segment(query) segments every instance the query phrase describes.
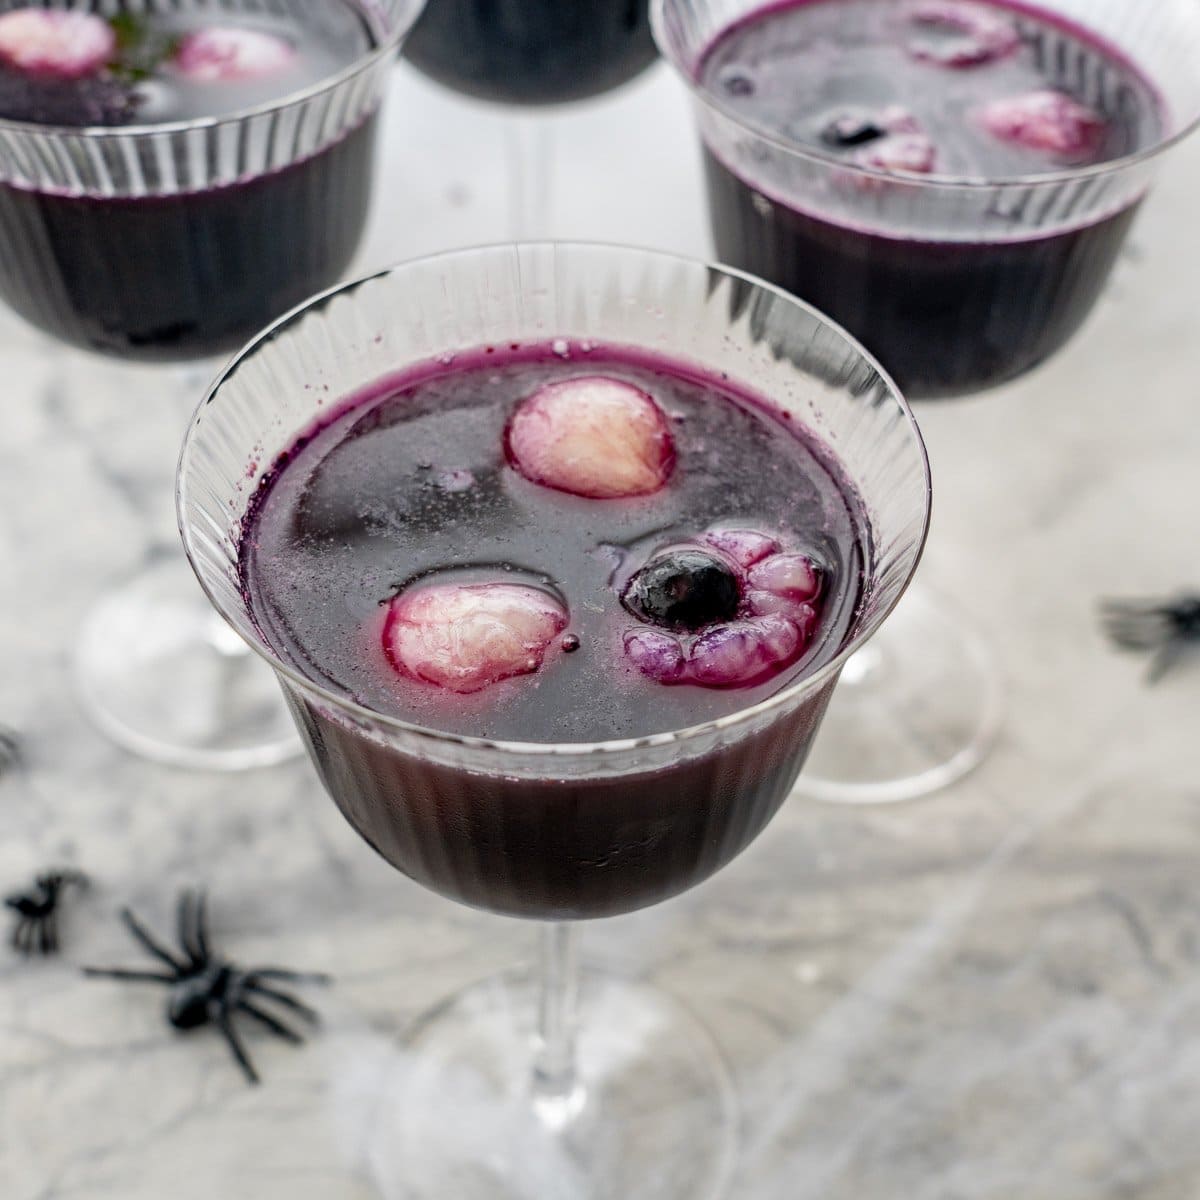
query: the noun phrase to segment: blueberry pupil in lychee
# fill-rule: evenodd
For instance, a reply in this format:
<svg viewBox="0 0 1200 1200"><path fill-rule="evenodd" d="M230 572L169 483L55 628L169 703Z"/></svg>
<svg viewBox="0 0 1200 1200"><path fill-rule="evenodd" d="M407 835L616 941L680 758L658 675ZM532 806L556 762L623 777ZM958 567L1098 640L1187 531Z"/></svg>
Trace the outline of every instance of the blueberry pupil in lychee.
<svg viewBox="0 0 1200 1200"><path fill-rule="evenodd" d="M731 567L717 557L700 550L684 550L666 554L651 562L632 578L622 599L629 610L648 622L666 627L694 630L733 618L737 613L742 598L739 582Z"/></svg>
<svg viewBox="0 0 1200 1200"><path fill-rule="evenodd" d="M887 136L888 131L883 125L864 115L844 113L829 121L822 130L821 137L826 144L835 148L849 148L864 145Z"/></svg>

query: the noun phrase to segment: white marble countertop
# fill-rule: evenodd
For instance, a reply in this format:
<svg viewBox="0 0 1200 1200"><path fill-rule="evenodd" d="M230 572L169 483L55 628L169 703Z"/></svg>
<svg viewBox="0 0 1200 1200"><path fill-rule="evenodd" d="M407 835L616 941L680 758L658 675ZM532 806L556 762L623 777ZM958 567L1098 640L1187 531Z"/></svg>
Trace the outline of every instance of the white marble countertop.
<svg viewBox="0 0 1200 1200"><path fill-rule="evenodd" d="M1193 1200L1200 1191L1200 669L1180 670L1151 692L1141 685L1142 664L1109 652L1093 620L1097 597L1197 585L1200 371L1200 142L1176 154L1094 319L1071 348L1033 378L979 401L921 410L938 486L937 522L924 576L974 615L1003 654L1011 705L999 749L974 777L936 798L888 810L851 811L793 800L759 842L717 879L675 902L587 929L587 955L685 993L729 1057L742 1098L744 1152L734 1200ZM73 905L62 959L27 963L0 949L0 1196L5 1200L317 1200L366 1200L377 1195L355 1104L408 1018L456 987L529 955L530 929L460 908L418 890L377 860L341 820L305 764L231 777L159 769L120 753L89 726L71 690L69 647L90 601L157 550L176 551L169 491L183 414L157 396L162 376L63 352L0 314L5 403L0 465L0 719L24 732L29 769L0 783L0 890L12 890L45 863L78 860L96 880L86 904ZM247 1088L216 1035L172 1036L163 1021L162 992L85 982L78 964L136 960L114 915L125 902L166 927L178 885L207 884L217 939L243 963L270 959L334 972L326 1031L304 1051L254 1039L265 1087ZM557 120L550 232L708 253L706 222L686 104L663 70L620 94ZM502 137L492 114L439 93L401 68L391 109L387 155L364 265L506 235Z"/></svg>

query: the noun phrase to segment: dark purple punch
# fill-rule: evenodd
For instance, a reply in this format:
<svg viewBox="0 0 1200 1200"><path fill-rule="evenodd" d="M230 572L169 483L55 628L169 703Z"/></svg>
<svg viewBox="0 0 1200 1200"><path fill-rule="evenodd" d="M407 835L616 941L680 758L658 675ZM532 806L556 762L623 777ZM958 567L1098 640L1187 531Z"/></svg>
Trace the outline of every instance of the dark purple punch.
<svg viewBox="0 0 1200 1200"><path fill-rule="evenodd" d="M187 360L233 349L255 330L339 276L354 255L366 217L375 127L372 119L316 156L275 173L224 187L173 196L111 199L48 194L0 184L0 299L21 316L58 339L86 349L145 360Z"/></svg>
<svg viewBox="0 0 1200 1200"><path fill-rule="evenodd" d="M706 152L705 165L719 258L787 288L839 321L877 355L910 399L954 398L1012 381L1053 356L1082 326L1110 273L1135 215L1136 204L1100 221L1067 232L1011 241L942 242L897 238L867 230L855 230L767 199Z"/></svg>
<svg viewBox="0 0 1200 1200"><path fill-rule="evenodd" d="M911 398L958 396L1012 380L1051 356L1075 333L1099 296L1136 211L1140 193L1104 200L1104 188L1081 181L1060 197L1032 186L986 192L984 184L1084 170L1143 150L1162 140L1164 119L1156 92L1119 53L1022 5L945 0L795 0L765 8L726 32L704 53L697 81L723 110L763 137L748 150L749 133L706 135L705 162L716 242L721 259L783 285L841 322L876 354Z"/></svg>
<svg viewBox="0 0 1200 1200"><path fill-rule="evenodd" d="M24 129L45 127L66 160L91 153L104 159L96 174L119 185L45 187L8 173L0 186L0 301L54 337L87 349L147 360L191 359L231 349L276 316L337 278L352 258L366 218L374 140L374 115L369 112L344 135L295 159L288 151L296 134L281 123L268 136L275 138L274 167L248 171L238 165L250 137L221 163L207 147L197 162L177 147L154 147L152 137L128 142L134 166L118 142L122 132L239 115L303 91L355 64L376 46L371 29L351 0L330 0L306 26L298 19L230 8L89 20L112 32L110 50L102 53L77 71L68 57L62 70L29 55L5 54L5 28L0 18L0 118ZM99 126L112 127L114 138L83 149L73 130ZM27 20L54 16L36 8L16 13ZM36 42L19 26L12 44Z"/></svg>
<svg viewBox="0 0 1200 1200"><path fill-rule="evenodd" d="M588 743L678 730L745 709L827 662L843 646L862 587L865 517L825 451L767 404L674 362L618 348L561 343L484 350L415 369L354 398L297 443L266 477L242 530L241 569L246 598L265 639L281 657L313 680L379 713L445 732L524 742ZM602 916L650 905L696 884L739 853L770 819L800 768L829 696L826 688L786 720L668 769L592 779L482 777L383 746L312 703L293 700L322 778L350 822L385 858L414 879L461 902L516 915L559 919ZM594 398L597 378L649 398L669 424L674 466L659 488L600 499L533 481L512 460L505 434L528 400L571 381ZM662 461L653 427L635 427L600 452L612 464ZM682 669L674 676L641 643L674 644ZM594 464L573 460L593 480Z"/></svg>
<svg viewBox="0 0 1200 1200"><path fill-rule="evenodd" d="M656 54L648 23L648 0L497 0L486 4L475 0L431 0L406 44L405 55L423 72L458 91L492 101L528 105L552 104L581 99L611 90L639 73L652 62Z"/></svg>

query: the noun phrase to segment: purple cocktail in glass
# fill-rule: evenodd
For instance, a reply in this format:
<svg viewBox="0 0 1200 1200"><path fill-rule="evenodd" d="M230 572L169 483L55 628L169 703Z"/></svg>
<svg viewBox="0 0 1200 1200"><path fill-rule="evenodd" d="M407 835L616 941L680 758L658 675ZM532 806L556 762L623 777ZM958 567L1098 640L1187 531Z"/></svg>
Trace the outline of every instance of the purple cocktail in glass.
<svg viewBox="0 0 1200 1200"><path fill-rule="evenodd" d="M1169 118L1154 86L1119 49L1079 26L1021 7L942 0L801 0L742 18L707 47L696 66L696 85L735 119L803 154L819 156L823 170L807 173L781 149L776 164L769 149L752 165L741 143L705 142L705 163L717 245L722 259L773 280L830 312L878 354L912 398L958 397L1018 377L1057 350L1078 328L1099 295L1141 199L1141 188L1074 187L1062 196L1037 187L1044 177L1084 172L1139 154L1161 143ZM977 194L968 188L937 194L939 180L1027 180L1032 193Z"/></svg>
<svg viewBox="0 0 1200 1200"><path fill-rule="evenodd" d="M332 83L374 56L382 34L350 0L328 0L322 7L302 3L268 16L234 5L218 19L207 9L170 6L120 13L106 20L82 13L59 62L29 64L19 46L40 34L22 27L50 20L41 41L54 37L55 13L24 7L0 14L0 242L0 301L60 341L127 359L192 360L232 349L263 324L338 277L349 263L364 226L373 158L376 101L362 99L324 131L316 119L285 118L285 106L303 93L327 111ZM87 37L97 41L90 58L76 47Z"/></svg>
<svg viewBox="0 0 1200 1200"><path fill-rule="evenodd" d="M930 494L923 445L902 399L856 343L812 309L748 277L659 254L600 246L528 245L463 252L404 265L323 297L279 323L229 367L198 412L179 465L179 516L190 559L219 613L277 671L322 782L351 824L397 869L455 901L543 922L542 982L508 976L468 989L419 1022L408 1048L412 1064L378 1124L408 1194L466 1199L503 1194L706 1200L722 1193L732 1156L732 1095L711 1043L682 1006L643 986L586 973L580 986L571 921L634 911L700 884L759 835L794 784L846 658L873 635L907 586L924 542ZM446 1142L433 1132L462 1102L479 1114ZM587 1017L576 1056L577 1001Z"/></svg>
<svg viewBox="0 0 1200 1200"><path fill-rule="evenodd" d="M1109 0L657 0L652 13L660 46L691 88L700 129L714 235L721 259L767 278L827 311L863 341L913 400L961 397L1016 380L1058 352L1079 330L1101 294L1165 150L1191 130L1200 116L1200 78L1191 67L1200 51L1200 11L1180 0L1144 7ZM998 726L998 673L981 639L929 604L911 607L906 642L927 647L917 666L921 682L901 701L881 681L905 675L896 662L856 663L863 699L844 724L842 764L822 769L829 798L865 801L909 798L949 784L980 763ZM868 711L895 727L892 755L872 755L855 733Z"/></svg>
<svg viewBox="0 0 1200 1200"><path fill-rule="evenodd" d="M243 592L263 636L284 660L378 713L458 734L521 742L587 742L658 734L717 720L770 697L833 660L843 647L861 596L868 518L828 451L786 416L685 363L595 341L490 345L414 366L350 399L307 431L266 476L243 523L239 560ZM819 722L826 693L818 691L783 722L722 752L720 767L708 760L577 786L569 805L553 780L473 781L363 741L309 705L320 770L353 826L403 872L460 901L516 915L571 919L625 912L694 885L743 847L772 815ZM525 620L532 640L519 642L512 676L508 638L522 636ZM737 782L737 796L708 782L718 772ZM473 646L473 621L488 646Z"/></svg>
<svg viewBox="0 0 1200 1200"><path fill-rule="evenodd" d="M0 0L0 302L58 341L123 360L188 363L229 351L272 318L341 276L354 254L367 216L379 106L399 41L419 10L419 0L289 0L269 6L238 0L217 7L194 0L78 5L69 12L48 4ZM274 761L295 749L285 713L273 701L270 681L216 629L185 573L164 565L92 609L76 661L84 702L103 728L125 747L178 764L239 767ZM178 392L177 377L163 387Z"/></svg>
<svg viewBox="0 0 1200 1200"><path fill-rule="evenodd" d="M480 4L472 0L430 0L406 44L405 56L425 74L464 94L503 104L544 105L575 101L607 92L637 75L655 59L656 51L649 27L648 0L533 0L517 4Z"/></svg>

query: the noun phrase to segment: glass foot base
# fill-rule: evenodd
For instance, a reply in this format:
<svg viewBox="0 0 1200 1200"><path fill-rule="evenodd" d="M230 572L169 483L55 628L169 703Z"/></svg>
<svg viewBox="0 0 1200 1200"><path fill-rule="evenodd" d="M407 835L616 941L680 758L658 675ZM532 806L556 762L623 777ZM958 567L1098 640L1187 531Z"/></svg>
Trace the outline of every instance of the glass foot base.
<svg viewBox="0 0 1200 1200"><path fill-rule="evenodd" d="M531 976L497 976L457 994L417 1023L406 1046L402 1067L389 1078L373 1119L369 1158L375 1183L388 1200L716 1200L726 1194L735 1157L735 1099L729 1074L711 1037L681 1005L653 988L585 971L579 999L579 1087L550 1113L536 1103L531 1087L538 991Z"/></svg>
<svg viewBox="0 0 1200 1200"><path fill-rule="evenodd" d="M848 662L796 791L800 795L831 802L858 804L894 803L929 795L962 779L986 758L1002 725L1003 691L999 668L984 637L921 590L911 590L875 638Z"/></svg>
<svg viewBox="0 0 1200 1200"><path fill-rule="evenodd" d="M300 743L273 674L214 613L183 560L164 562L100 601L88 616L77 649L75 666L82 702L95 723L119 745L145 758L170 765L201 769L238 770L277 764L300 752Z"/></svg>

